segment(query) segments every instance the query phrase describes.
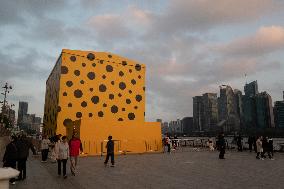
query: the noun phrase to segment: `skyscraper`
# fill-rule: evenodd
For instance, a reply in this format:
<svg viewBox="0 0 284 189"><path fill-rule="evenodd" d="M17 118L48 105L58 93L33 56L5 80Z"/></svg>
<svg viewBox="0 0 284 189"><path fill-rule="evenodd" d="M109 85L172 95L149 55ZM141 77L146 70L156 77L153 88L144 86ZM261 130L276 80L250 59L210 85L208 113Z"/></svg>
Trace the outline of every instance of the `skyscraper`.
<svg viewBox="0 0 284 189"><path fill-rule="evenodd" d="M275 127L274 122L274 118L272 104L272 100L270 95L266 92L261 92L255 96L256 102L256 108L257 126L259 128L271 128Z"/></svg>
<svg viewBox="0 0 284 189"><path fill-rule="evenodd" d="M257 81L254 81L248 84L245 84L244 89L245 95L248 96L256 96L254 95L258 94L258 86Z"/></svg>
<svg viewBox="0 0 284 189"><path fill-rule="evenodd" d="M211 131L216 129L216 127L218 120L218 113L217 98L217 94L215 93L206 93L202 95L203 101L203 107L204 111L203 114L204 126L203 124L204 131Z"/></svg>
<svg viewBox="0 0 284 189"><path fill-rule="evenodd" d="M242 98L242 110L243 114L242 121L244 127L247 128L256 128L256 124L257 120L256 115L256 105L255 98L256 97L252 96L243 95Z"/></svg>
<svg viewBox="0 0 284 189"><path fill-rule="evenodd" d="M203 129L203 120L202 118L204 113L202 112L204 112L202 96L196 96L194 97L193 98L193 122L194 130L197 131L202 131Z"/></svg>
<svg viewBox="0 0 284 189"><path fill-rule="evenodd" d="M275 122L275 126L278 128L284 128L284 101L276 101L274 107Z"/></svg>
<svg viewBox="0 0 284 189"><path fill-rule="evenodd" d="M18 113L18 118L17 122L20 127L21 123L23 123L23 119L26 114L27 116L28 108L28 102L21 102L20 100L19 104Z"/></svg>
<svg viewBox="0 0 284 189"><path fill-rule="evenodd" d="M236 104L235 95L231 87L227 85L221 85L220 88L220 96L218 99L218 111L219 121L226 121L226 123L224 126L224 130L225 132L229 132L237 130L239 130L239 122L240 124L239 117L237 111Z"/></svg>

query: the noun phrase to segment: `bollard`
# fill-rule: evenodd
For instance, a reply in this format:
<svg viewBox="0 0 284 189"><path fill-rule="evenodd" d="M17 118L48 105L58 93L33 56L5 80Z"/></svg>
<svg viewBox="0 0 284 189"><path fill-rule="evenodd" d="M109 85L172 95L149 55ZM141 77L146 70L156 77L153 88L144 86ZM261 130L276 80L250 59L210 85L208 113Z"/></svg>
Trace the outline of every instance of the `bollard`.
<svg viewBox="0 0 284 189"><path fill-rule="evenodd" d="M9 179L12 178L16 177L18 176L20 172L18 170L8 167L10 168L0 168L0 188L3 189L9 189Z"/></svg>

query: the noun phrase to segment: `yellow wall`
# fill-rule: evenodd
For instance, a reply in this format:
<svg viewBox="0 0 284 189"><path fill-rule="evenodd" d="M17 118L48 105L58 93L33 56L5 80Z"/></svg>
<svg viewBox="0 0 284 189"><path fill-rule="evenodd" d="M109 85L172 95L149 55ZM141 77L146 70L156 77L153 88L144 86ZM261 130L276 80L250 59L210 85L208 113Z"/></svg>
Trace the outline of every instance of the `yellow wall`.
<svg viewBox="0 0 284 189"><path fill-rule="evenodd" d="M59 112L53 115L56 121L56 125L45 119L46 126L45 130L52 128L58 134L68 135L69 138L74 129L78 132L85 148L85 152L89 154L100 154L102 150L102 143L105 147L104 141L111 134L116 141L116 151L119 152L139 153L149 151L161 151L161 131L159 123L145 123L145 65L133 61L110 53L87 51L63 50L61 54L60 65L61 70L58 99L54 100L50 100L51 95L46 95L45 114L49 115L49 108L55 109L51 103L58 101L56 108ZM47 94L54 92L55 85L56 82L47 82Z"/></svg>

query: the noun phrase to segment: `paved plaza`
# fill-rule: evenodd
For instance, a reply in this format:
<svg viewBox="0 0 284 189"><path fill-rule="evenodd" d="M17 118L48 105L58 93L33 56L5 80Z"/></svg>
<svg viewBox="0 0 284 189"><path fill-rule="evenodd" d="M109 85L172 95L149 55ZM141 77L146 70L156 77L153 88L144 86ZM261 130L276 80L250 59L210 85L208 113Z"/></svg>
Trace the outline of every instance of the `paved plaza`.
<svg viewBox="0 0 284 189"><path fill-rule="evenodd" d="M180 150L170 154L157 153L159 154L126 155L116 156L116 168L106 167L103 166L104 157L86 157L80 158L77 176L72 176L68 168L68 178L64 179L57 176L57 163L41 163L39 157L30 157L27 164L27 179L9 188L16 189L83 189L88 188L109 189L131 189L150 188L154 189L159 188L171 188L175 189L183 188L230 189L242 188L243 189L258 189L262 188L279 189L284 188L284 153L276 153L274 161L268 159L262 160L255 160L255 153L228 151L226 154L226 160L218 160L218 152L210 152L205 150L197 151L191 148L187 148L182 151Z"/></svg>

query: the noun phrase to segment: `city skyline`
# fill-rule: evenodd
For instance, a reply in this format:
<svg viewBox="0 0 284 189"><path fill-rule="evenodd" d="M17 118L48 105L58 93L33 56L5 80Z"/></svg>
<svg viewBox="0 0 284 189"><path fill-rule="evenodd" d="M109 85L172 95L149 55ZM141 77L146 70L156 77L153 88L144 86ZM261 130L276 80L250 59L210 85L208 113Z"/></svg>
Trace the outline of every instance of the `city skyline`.
<svg viewBox="0 0 284 189"><path fill-rule="evenodd" d="M218 93L218 86L225 84L244 92L243 86L248 82L257 80L259 85L259 91L266 91L271 95L273 102L282 100L284 85L284 68L283 64L284 56L281 52L284 48L284 19L284 2L276 0L266 0L262 1L252 0L248 2L243 0L239 1L228 0L217 3L207 0L197 2L189 0L145 1L129 1L125 0L121 2L81 0L82 1L1 1L0 6L0 35L1 45L0 55L2 59L0 63L0 84L3 85L7 82L14 87L7 100L15 104L17 112L18 101L27 101L29 105L29 111L43 117L44 107L45 82L54 65L59 54L63 48L102 51L120 54L128 58L136 60L147 66L146 91L146 120L154 121L157 117L167 121L192 115L192 97L206 93Z"/></svg>

